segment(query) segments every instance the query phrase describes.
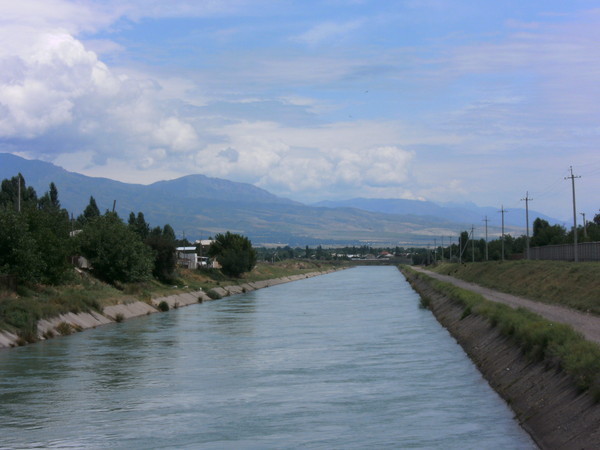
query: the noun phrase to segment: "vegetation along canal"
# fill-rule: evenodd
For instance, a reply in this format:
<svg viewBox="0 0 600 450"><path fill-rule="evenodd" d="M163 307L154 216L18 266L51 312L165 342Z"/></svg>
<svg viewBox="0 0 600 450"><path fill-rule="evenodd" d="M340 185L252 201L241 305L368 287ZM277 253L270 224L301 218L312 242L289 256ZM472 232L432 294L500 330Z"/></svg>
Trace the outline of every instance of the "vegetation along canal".
<svg viewBox="0 0 600 450"><path fill-rule="evenodd" d="M536 448L527 434L518 426L509 408L488 385L460 347L427 310L419 309L419 298L395 267L359 267L112 325L0 353L0 447L153 448L447 448Z"/></svg>

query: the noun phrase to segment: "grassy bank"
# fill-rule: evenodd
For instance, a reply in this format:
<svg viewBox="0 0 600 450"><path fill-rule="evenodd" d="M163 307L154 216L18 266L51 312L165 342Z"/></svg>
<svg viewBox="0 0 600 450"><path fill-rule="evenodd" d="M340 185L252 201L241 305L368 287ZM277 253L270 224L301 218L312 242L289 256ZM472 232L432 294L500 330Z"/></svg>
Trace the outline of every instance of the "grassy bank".
<svg viewBox="0 0 600 450"><path fill-rule="evenodd" d="M463 318L475 314L484 318L503 335L510 338L515 344L519 346L525 355L535 361L544 361L550 366L557 366L573 377L579 389L590 390L596 401L600 401L600 347L586 340L569 326L551 322L525 309L513 309L505 305L489 301L480 295L434 279L424 274L418 273L408 268L402 268L412 285L417 280L422 279L436 292L448 298L463 309ZM423 306L428 307L430 299L421 293Z"/></svg>
<svg viewBox="0 0 600 450"><path fill-rule="evenodd" d="M49 318L70 312L76 313L93 311L101 312L106 306L140 300L148 303L152 298L201 289L207 291L215 287L239 284L331 269L336 267L333 263L314 261L282 261L274 264L260 263L250 272L245 274L240 278L229 278L217 270L192 270L182 269L178 271L176 285L165 285L154 280L138 283L120 284L113 286L100 281L85 272L74 272L70 280L62 286L19 286L16 292L0 291L0 329L18 334L24 343L36 341L37 335L37 321L44 318Z"/></svg>
<svg viewBox="0 0 600 450"><path fill-rule="evenodd" d="M501 262L492 262L457 264L444 263L429 269L436 272L479 284L499 291L551 304L557 304L600 315L600 263L593 262L583 263L577 263L554 261L507 261Z"/></svg>

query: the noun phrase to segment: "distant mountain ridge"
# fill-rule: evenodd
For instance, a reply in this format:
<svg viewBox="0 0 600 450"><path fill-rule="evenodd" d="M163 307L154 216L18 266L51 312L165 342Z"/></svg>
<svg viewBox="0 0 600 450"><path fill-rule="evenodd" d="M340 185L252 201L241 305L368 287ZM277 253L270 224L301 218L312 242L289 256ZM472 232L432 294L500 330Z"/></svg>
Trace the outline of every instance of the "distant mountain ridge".
<svg viewBox="0 0 600 450"><path fill-rule="evenodd" d="M90 177L71 172L47 162L24 159L11 154L0 153L0 179L10 178L21 172L29 186L33 186L40 195L47 191L51 181L57 185L61 205L76 216L80 214L88 203L90 196L94 196L101 211L111 209L115 200L117 214L126 219L130 212L143 212L148 222L153 226L171 224L178 235L194 239L205 238L219 232L230 231L245 234L256 244L276 244L296 246L324 244L341 245L407 246L432 244L434 238L442 236L457 236L460 231L470 228L471 220L461 216L462 212L431 203L405 200L358 199L341 202L323 202L318 205L307 205L274 195L253 185L199 175L189 175L173 180L161 181L148 185L123 183L105 178ZM514 228L506 231L515 234L521 234L522 228ZM490 236L499 231L497 227L490 226ZM479 211L478 222L483 217Z"/></svg>
<svg viewBox="0 0 600 450"><path fill-rule="evenodd" d="M355 198L341 201L323 201L313 204L313 206L335 208L357 208L367 211L401 215L408 214L436 218L442 218L446 220L460 223L469 222L478 227L486 215L491 222L500 222L499 208L487 207L480 207L472 203L466 203L462 204L452 203L441 204L429 201L402 199L385 199ZM524 208L517 208L509 210L505 217L505 225L525 228L525 218L526 212ZM536 211L530 210L530 221L538 217L553 223L561 223L558 219L552 218Z"/></svg>

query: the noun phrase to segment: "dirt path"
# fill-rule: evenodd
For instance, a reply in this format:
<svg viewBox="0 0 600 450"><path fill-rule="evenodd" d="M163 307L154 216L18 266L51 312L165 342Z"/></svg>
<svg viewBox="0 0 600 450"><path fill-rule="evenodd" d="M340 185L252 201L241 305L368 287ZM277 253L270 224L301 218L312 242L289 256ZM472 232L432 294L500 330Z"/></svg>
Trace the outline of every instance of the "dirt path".
<svg viewBox="0 0 600 450"><path fill-rule="evenodd" d="M551 321L563 323L571 326L576 330L584 335L586 339L600 344L600 317L588 314L564 307L537 302L521 297L499 292L476 284L464 281L453 277L432 272L416 266L411 266L415 270L426 274L438 280L451 283L461 288L469 290L480 294L489 300L506 304L514 308L523 307L546 318Z"/></svg>

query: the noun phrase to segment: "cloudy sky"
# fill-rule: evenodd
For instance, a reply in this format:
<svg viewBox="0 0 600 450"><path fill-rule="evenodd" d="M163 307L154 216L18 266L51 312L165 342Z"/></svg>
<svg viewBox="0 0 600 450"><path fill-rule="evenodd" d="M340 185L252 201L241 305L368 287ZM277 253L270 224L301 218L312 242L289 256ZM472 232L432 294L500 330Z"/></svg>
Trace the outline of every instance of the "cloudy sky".
<svg viewBox="0 0 600 450"><path fill-rule="evenodd" d="M49 161L73 171L143 184L195 173L255 184L276 194L304 202L359 197L424 199L443 202L474 202L481 206L523 207L526 191L533 199L532 208L558 218L572 217L570 165L577 176L577 209L591 218L600 208L600 11L597 0L501 0L302 0L105 0L101 1L21 0L0 3L0 151Z"/></svg>

